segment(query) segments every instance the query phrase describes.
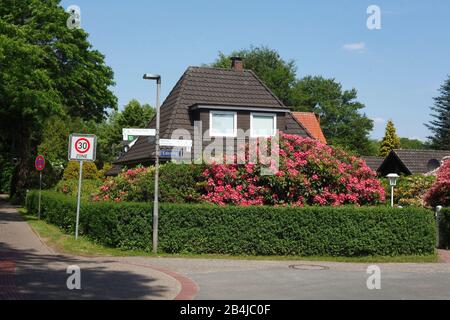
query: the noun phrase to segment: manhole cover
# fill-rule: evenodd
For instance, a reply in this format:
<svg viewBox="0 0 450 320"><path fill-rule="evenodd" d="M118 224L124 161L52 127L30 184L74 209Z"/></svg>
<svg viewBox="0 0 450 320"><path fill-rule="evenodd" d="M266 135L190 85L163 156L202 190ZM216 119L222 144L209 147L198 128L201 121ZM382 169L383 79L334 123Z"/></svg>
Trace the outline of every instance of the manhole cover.
<svg viewBox="0 0 450 320"><path fill-rule="evenodd" d="M328 267L317 265L304 265L301 264L297 265L290 265L289 267L290 269L301 270L327 270L328 268Z"/></svg>

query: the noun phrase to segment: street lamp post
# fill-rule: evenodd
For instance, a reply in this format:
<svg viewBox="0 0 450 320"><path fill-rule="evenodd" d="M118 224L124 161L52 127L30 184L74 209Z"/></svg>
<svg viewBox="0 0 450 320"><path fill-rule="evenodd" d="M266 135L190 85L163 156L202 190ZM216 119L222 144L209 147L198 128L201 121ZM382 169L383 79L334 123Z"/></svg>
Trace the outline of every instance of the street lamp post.
<svg viewBox="0 0 450 320"><path fill-rule="evenodd" d="M394 173L392 173L385 176L388 178L390 186L391 186L391 207L394 207L394 187L396 186L399 175Z"/></svg>
<svg viewBox="0 0 450 320"><path fill-rule="evenodd" d="M161 80L161 76L154 74L144 74L143 79L148 80L157 80L156 110L156 122L155 145L155 179L154 198L153 221L153 236L152 241L153 249L153 253L157 254L158 246L158 230L159 208L159 166L160 144L159 136L160 134L160 100Z"/></svg>

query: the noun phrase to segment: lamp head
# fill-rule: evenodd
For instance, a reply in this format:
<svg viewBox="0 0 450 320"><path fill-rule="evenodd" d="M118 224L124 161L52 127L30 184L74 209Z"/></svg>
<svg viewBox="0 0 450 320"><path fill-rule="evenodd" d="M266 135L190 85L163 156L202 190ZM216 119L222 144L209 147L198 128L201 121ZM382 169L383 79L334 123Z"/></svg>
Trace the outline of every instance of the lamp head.
<svg viewBox="0 0 450 320"><path fill-rule="evenodd" d="M390 186L396 186L398 178L399 178L399 175L395 173L391 173L386 176L388 178Z"/></svg>
<svg viewBox="0 0 450 320"><path fill-rule="evenodd" d="M143 79L148 80L157 80L157 82L160 82L161 80L161 76L157 74L152 74L146 73L148 74L144 74Z"/></svg>

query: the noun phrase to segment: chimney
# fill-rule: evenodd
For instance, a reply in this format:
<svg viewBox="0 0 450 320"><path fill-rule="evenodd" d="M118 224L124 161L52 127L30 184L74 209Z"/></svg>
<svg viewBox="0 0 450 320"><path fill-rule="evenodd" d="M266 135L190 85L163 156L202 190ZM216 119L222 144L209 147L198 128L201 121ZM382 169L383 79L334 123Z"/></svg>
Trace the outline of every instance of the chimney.
<svg viewBox="0 0 450 320"><path fill-rule="evenodd" d="M231 66L232 70L238 71L242 71L244 70L243 63L243 59L240 57L231 57L231 62L232 60Z"/></svg>

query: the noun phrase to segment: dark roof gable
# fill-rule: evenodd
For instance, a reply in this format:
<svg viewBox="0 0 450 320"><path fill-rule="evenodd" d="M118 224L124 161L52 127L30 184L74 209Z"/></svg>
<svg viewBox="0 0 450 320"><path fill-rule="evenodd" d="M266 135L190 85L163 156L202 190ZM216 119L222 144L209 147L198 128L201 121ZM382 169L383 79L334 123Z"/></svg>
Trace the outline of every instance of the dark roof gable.
<svg viewBox="0 0 450 320"><path fill-rule="evenodd" d="M403 167L404 166L408 174L425 173L431 171L428 166L430 160L436 160L440 162L445 157L450 156L450 150L416 150L410 149L408 150L398 149L391 151L391 152L380 166L380 170L387 166L392 159L397 159Z"/></svg>

